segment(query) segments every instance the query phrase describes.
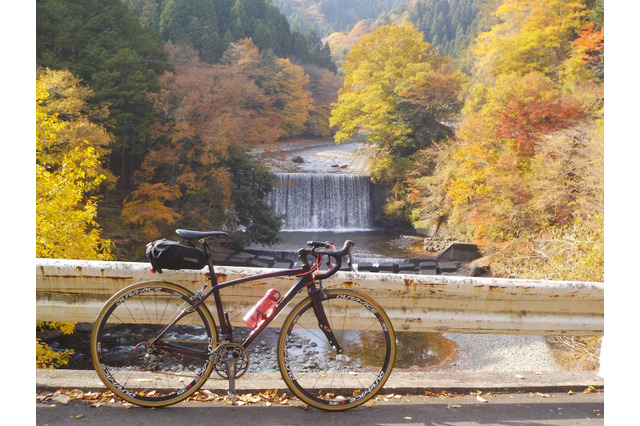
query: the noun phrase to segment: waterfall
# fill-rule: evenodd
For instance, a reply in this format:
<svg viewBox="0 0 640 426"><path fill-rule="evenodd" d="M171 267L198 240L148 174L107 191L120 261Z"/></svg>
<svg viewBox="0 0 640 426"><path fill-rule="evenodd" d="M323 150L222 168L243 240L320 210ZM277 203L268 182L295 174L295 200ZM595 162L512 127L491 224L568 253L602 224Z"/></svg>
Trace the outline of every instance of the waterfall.
<svg viewBox="0 0 640 426"><path fill-rule="evenodd" d="M344 174L278 173L276 177L275 187L269 197L269 202L275 214L285 216L281 231L327 231L340 232L368 230L372 229L372 211L370 197L370 181L368 176Z"/></svg>

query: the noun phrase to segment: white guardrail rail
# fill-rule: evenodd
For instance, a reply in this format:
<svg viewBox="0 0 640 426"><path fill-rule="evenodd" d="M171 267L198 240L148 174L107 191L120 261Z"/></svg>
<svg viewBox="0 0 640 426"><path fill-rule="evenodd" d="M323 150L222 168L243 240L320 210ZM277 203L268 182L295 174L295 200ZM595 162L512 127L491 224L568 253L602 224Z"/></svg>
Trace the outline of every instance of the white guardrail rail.
<svg viewBox="0 0 640 426"><path fill-rule="evenodd" d="M557 335L602 335L604 331L604 283L482 278L456 276L340 272L322 283L329 288L345 287L358 290L372 297L380 303L390 317L396 331ZM161 274L152 273L148 263L90 261L38 258L36 262L36 319L46 321L93 322L98 312L109 297L121 289L136 282L150 280L166 280L196 291L208 281L205 271L166 271ZM272 286L282 293L290 287L295 278L279 277L231 286L221 291L225 309L234 325L242 326L242 316ZM274 270L269 269L217 266L215 270L220 282ZM206 303L215 316L215 309L212 296ZM284 317L285 311L271 325L280 326ZM290 305L290 309L307 294L303 292Z"/></svg>

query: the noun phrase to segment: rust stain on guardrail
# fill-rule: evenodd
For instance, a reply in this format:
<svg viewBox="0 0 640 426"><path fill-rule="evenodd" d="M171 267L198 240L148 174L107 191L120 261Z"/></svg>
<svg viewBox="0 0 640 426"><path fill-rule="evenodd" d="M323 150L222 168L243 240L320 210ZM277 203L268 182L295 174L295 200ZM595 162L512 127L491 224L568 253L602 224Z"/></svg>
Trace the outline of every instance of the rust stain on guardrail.
<svg viewBox="0 0 640 426"><path fill-rule="evenodd" d="M600 283L505 279L351 272L342 271L322 283L328 288L345 287L360 291L372 297L382 305L398 330L417 331L540 334L598 335L604 332L604 284ZM36 259L36 307L37 319L53 321L92 321L105 301L118 290L135 282L147 280L163 280L170 281L196 291L208 282L208 274L203 271L167 271L162 274L152 274L147 264L134 263ZM265 287L272 286L282 292L288 290L296 278L290 277L278 277L221 289L223 302L233 321L240 324L243 313L264 294ZM218 282L274 271L256 268L216 267ZM303 292L296 297L303 298L307 294ZM209 308L215 310L212 299Z"/></svg>

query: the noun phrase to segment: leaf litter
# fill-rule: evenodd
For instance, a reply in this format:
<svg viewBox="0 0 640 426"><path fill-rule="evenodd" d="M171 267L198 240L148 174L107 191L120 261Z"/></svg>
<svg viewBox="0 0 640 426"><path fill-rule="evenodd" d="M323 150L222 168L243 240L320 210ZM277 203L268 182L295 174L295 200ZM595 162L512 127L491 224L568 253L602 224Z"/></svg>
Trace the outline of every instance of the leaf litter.
<svg viewBox="0 0 640 426"><path fill-rule="evenodd" d="M79 400L90 405L92 407L98 407L104 404L111 403L117 403L121 404L128 409L134 405L123 400L110 391L83 391L79 389L72 390L42 391L36 393L36 402L43 403L61 403L66 405L72 400ZM269 390L255 394L251 393L236 395L236 405L263 403L267 406L276 405L292 405L298 399L290 396L285 392L280 392L277 390ZM206 390L201 390L196 392L186 400L188 401L207 402L223 402L232 403L228 395L222 395Z"/></svg>

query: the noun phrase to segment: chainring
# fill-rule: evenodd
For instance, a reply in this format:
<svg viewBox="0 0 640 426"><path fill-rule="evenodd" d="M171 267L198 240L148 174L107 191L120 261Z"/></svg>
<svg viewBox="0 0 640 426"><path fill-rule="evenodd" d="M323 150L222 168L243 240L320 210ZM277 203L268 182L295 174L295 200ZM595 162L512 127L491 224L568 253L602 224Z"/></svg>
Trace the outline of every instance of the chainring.
<svg viewBox="0 0 640 426"><path fill-rule="evenodd" d="M211 357L214 369L218 375L225 379L229 378L227 370L226 360L230 356L236 358L236 371L235 378L238 378L244 375L248 370L250 358L248 352L240 345L235 343L227 342L228 343L223 343L216 347Z"/></svg>

